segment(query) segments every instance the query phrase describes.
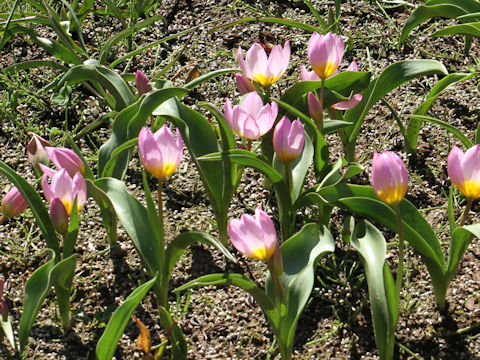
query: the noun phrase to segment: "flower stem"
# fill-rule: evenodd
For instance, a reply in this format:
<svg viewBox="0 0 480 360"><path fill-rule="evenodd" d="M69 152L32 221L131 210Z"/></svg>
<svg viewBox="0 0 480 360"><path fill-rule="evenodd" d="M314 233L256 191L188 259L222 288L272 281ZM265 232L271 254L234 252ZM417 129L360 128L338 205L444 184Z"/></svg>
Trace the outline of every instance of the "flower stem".
<svg viewBox="0 0 480 360"><path fill-rule="evenodd" d="M398 204L394 206L396 216L399 239L398 263L396 282L396 291L398 298L400 298L400 294L402 283L403 278L404 256L404 233L403 224L401 218L400 208L399 208Z"/></svg>
<svg viewBox="0 0 480 360"><path fill-rule="evenodd" d="M471 209L473 203L473 199L468 198L466 207L461 218L458 226L460 227L464 225L467 219Z"/></svg>
<svg viewBox="0 0 480 360"><path fill-rule="evenodd" d="M292 192L292 185L293 180L292 177L292 173L291 169L290 164L285 164L285 177L288 188L290 191L291 194Z"/></svg>
<svg viewBox="0 0 480 360"><path fill-rule="evenodd" d="M158 223L160 235L160 237L162 244L162 251L165 243L164 236L164 225L163 206L163 202L162 193L164 180L159 178L158 183L157 195L158 199Z"/></svg>

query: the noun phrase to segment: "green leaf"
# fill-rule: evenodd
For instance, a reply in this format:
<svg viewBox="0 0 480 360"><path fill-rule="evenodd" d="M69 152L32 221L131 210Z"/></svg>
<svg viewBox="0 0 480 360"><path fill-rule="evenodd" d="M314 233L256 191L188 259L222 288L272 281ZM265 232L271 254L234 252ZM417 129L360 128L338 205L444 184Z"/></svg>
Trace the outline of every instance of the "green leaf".
<svg viewBox="0 0 480 360"><path fill-rule="evenodd" d="M480 37L480 22L475 22L477 23L472 23L456 25L450 26L443 29L439 30L432 34L432 37L436 37L452 35L471 35L476 37Z"/></svg>
<svg viewBox="0 0 480 360"><path fill-rule="evenodd" d="M72 286L78 254L74 254L59 262L55 265L50 274L50 284L54 286L57 299L57 304L63 328L67 330L70 326L70 298L72 291Z"/></svg>
<svg viewBox="0 0 480 360"><path fill-rule="evenodd" d="M184 85L185 88L191 90L205 82L218 76L226 74L242 72L240 71L242 70L233 68L228 68L230 69L221 69L213 71L212 71L197 78Z"/></svg>
<svg viewBox="0 0 480 360"><path fill-rule="evenodd" d="M53 249L58 259L60 256L60 250L57 236L49 214L40 196L34 188L22 177L7 165L0 160L0 173L2 174L15 185L23 196L34 216L42 233L45 238L48 248Z"/></svg>
<svg viewBox="0 0 480 360"><path fill-rule="evenodd" d="M50 278L50 274L55 264L54 253L51 249L47 249L50 259L33 273L27 281L25 287L24 308L20 320L18 337L19 341L20 351L23 352L28 342L28 337L30 333L31 329L40 310L43 302L50 291L51 287Z"/></svg>
<svg viewBox="0 0 480 360"><path fill-rule="evenodd" d="M124 39L141 30L149 26L153 23L159 21L163 21L165 18L161 15L157 15L129 26L129 27L122 31L117 33L109 38L101 48L100 51L99 58L100 64L107 66L108 56L111 48L118 43Z"/></svg>
<svg viewBox="0 0 480 360"><path fill-rule="evenodd" d="M430 91L425 101L415 110L414 115L425 115L437 98L451 86L459 82L464 81L473 77L478 76L478 73L465 74L459 73L454 73L446 76L437 82L435 85ZM422 120L410 118L406 130L405 140L407 151L415 154L417 145L418 137L422 124Z"/></svg>
<svg viewBox="0 0 480 360"><path fill-rule="evenodd" d="M127 191L125 183L117 179L111 178L104 178L94 181L94 184L100 188L109 198L114 208L118 218L121 224L133 242L143 261L150 275L154 276L162 267L159 254L165 250L160 249L155 237L152 234L152 228L159 225L151 223L146 209L136 198Z"/></svg>
<svg viewBox="0 0 480 360"><path fill-rule="evenodd" d="M324 227L320 230L316 224L311 223L306 225L297 233L284 242L281 247L283 266L283 271L280 280L286 292L286 297L284 301L286 308L286 313L281 319L278 327L273 326L279 346L284 347L284 351L291 352L293 345L295 331L298 320L310 296L313 286L315 278L315 269L319 259L328 252L333 252L335 247L334 239L326 227ZM266 281L266 292L272 302L275 303L275 297L273 283L270 273L268 273Z"/></svg>
<svg viewBox="0 0 480 360"><path fill-rule="evenodd" d="M441 244L430 225L412 203L404 199L399 205L405 234L405 238L421 256L431 276L436 298L440 299L445 290L444 278L446 269L444 257ZM398 231L396 221L395 213L392 207L378 200L372 188L367 186L349 185L343 183L339 183L333 186L318 190L318 195L322 197L325 202L337 205L348 209L358 214L374 220L388 227L396 232Z"/></svg>
<svg viewBox="0 0 480 360"><path fill-rule="evenodd" d="M386 242L383 236L377 228L367 221L361 220L355 227L351 239L352 246L359 252L362 264L364 266L367 279L375 336L379 353L381 359L392 359L394 342L395 331L398 318L398 306L399 300L396 294L395 287L388 264L385 262L386 250Z"/></svg>
<svg viewBox="0 0 480 360"><path fill-rule="evenodd" d="M254 298L269 318L273 319L276 324L278 324L278 314L273 303L263 290L258 287L251 279L244 275L238 274L227 274L224 273L220 274L213 274L202 276L183 285L175 289L174 292L184 291L194 287L200 286L221 285L234 285L244 290L254 297Z"/></svg>
<svg viewBox="0 0 480 360"><path fill-rule="evenodd" d="M143 299L156 281L156 277L155 277L134 290L127 298L122 305L119 306L113 314L105 330L97 344L96 351L97 360L110 360L112 359L119 340L134 311L138 305Z"/></svg>
<svg viewBox="0 0 480 360"><path fill-rule="evenodd" d="M400 44L404 42L411 31L417 26L423 22L435 17L455 18L472 13L480 12L480 2L473 0L435 0L433 1L429 1L424 5L419 6L406 21L399 39Z"/></svg>
<svg viewBox="0 0 480 360"><path fill-rule="evenodd" d="M412 119L423 122L423 121L432 123L440 126L446 130L451 133L456 137L468 148L472 147L473 143L454 126L446 122L432 117L419 115L409 115L410 119Z"/></svg>
<svg viewBox="0 0 480 360"><path fill-rule="evenodd" d="M172 349L172 353L171 360L182 360L186 359L187 351L187 343L185 339L184 335L181 329L165 308L160 306L159 308L160 322L161 325L164 329L169 330L169 341Z"/></svg>
<svg viewBox="0 0 480 360"><path fill-rule="evenodd" d="M105 166L112 156L112 153L119 147L128 141L137 137L140 130L152 112L161 104L172 97L184 95L188 90L180 88L167 88L150 92L146 95L141 97L140 100L123 109L116 117L114 122L110 139L100 148L98 169L101 176L111 176L122 179L127 169L130 154L120 154L113 169L109 169L109 172L105 171Z"/></svg>
<svg viewBox="0 0 480 360"><path fill-rule="evenodd" d="M475 237L480 239L480 224L475 224L471 225L467 225L456 228L452 233L448 261L446 276L446 287L448 287L448 284L455 273L458 266L462 259L464 254L468 247L471 241Z"/></svg>
<svg viewBox="0 0 480 360"><path fill-rule="evenodd" d="M384 96L392 90L417 77L435 74L447 74L447 70L443 64L435 60L406 60L397 62L389 66L382 72L378 78L371 81L367 89L361 92L363 97L360 103L352 109L346 111L344 115L344 120L355 124L351 127L344 130L349 141L345 150L348 161L353 161L356 141L358 135L364 120L370 109Z"/></svg>
<svg viewBox="0 0 480 360"><path fill-rule="evenodd" d="M68 68L64 66L53 61L47 60L33 60L27 61L22 62L12 65L6 67L1 70L5 75L9 75L20 72L20 71L34 68L45 67L49 67L53 69L59 69L67 72Z"/></svg>
<svg viewBox="0 0 480 360"><path fill-rule="evenodd" d="M107 231L108 243L111 245L117 243L117 217L112 203L106 193L93 183L93 181L89 179L86 179L88 196L93 198L97 204L99 206L104 225Z"/></svg>

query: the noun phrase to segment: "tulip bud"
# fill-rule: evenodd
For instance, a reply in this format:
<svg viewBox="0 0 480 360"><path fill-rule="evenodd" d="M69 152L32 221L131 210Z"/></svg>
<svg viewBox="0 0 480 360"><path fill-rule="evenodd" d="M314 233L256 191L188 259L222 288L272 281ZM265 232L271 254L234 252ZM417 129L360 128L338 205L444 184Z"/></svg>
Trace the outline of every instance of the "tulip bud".
<svg viewBox="0 0 480 360"><path fill-rule="evenodd" d="M62 234L62 235L66 233L68 229L69 220L69 216L65 207L63 203L60 198L56 197L52 200L50 207L50 214L54 227L58 233Z"/></svg>
<svg viewBox="0 0 480 360"><path fill-rule="evenodd" d="M152 91L152 89L148 83L148 79L145 75L141 70L137 70L135 79L136 87L138 91L139 95Z"/></svg>
<svg viewBox="0 0 480 360"><path fill-rule="evenodd" d="M406 193L408 185L408 173L405 165L399 156L392 152L384 151L382 154L374 153L371 174L372 180L371 180L374 191L381 200L389 204L394 205L398 204L404 197Z"/></svg>
<svg viewBox="0 0 480 360"><path fill-rule="evenodd" d="M158 131L152 134L149 128L143 127L140 132L138 138L138 147L141 160L143 165L148 172L158 179L165 179L173 173L180 163L183 153L183 141L180 132L176 130L177 136L176 140L169 128L164 124Z"/></svg>
<svg viewBox="0 0 480 360"><path fill-rule="evenodd" d="M38 166L39 162L43 164L48 165L49 161L48 155L45 149L46 146L51 146L51 144L47 141L38 135L32 132L28 132L32 137L27 146L27 154L29 162L33 165L34 168L37 173L42 173Z"/></svg>
<svg viewBox="0 0 480 360"><path fill-rule="evenodd" d="M457 187L464 195L468 199L472 200L480 198L480 145L477 144L468 149L465 153L455 146L452 149L448 157L447 166L447 171L453 185Z"/></svg>
<svg viewBox="0 0 480 360"><path fill-rule="evenodd" d="M323 109L321 103L313 92L309 92L307 96L307 102L310 115L310 116L314 121L316 123L322 122L323 118Z"/></svg>
<svg viewBox="0 0 480 360"><path fill-rule="evenodd" d="M8 218L18 216L25 211L28 206L23 196L17 188L13 187L5 196L2 200L1 205L2 212L4 218Z"/></svg>
<svg viewBox="0 0 480 360"><path fill-rule="evenodd" d="M253 83L246 77L239 73L235 73L235 78L238 90L241 95L247 94L247 93L255 91L256 89Z"/></svg>
<svg viewBox="0 0 480 360"><path fill-rule="evenodd" d="M304 144L305 135L303 125L298 118L292 123L285 115L278 123L275 128L273 136L273 144L274 150L279 160L285 164L288 164L292 162L301 154Z"/></svg>

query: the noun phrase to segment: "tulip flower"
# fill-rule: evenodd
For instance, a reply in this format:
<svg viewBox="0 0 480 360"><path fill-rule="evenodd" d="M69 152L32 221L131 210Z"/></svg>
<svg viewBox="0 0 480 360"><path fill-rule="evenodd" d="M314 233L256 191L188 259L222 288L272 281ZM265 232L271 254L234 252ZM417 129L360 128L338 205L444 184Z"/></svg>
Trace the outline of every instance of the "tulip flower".
<svg viewBox="0 0 480 360"><path fill-rule="evenodd" d="M273 136L273 144L274 150L279 160L286 164L293 162L301 153L304 145L305 135L303 125L298 118L292 122L285 116L278 122L275 128Z"/></svg>
<svg viewBox="0 0 480 360"><path fill-rule="evenodd" d="M175 171L179 164L183 155L183 141L180 133L178 129L176 129L177 138L175 141L173 134L165 124L156 132L152 133L148 127L143 127L140 132L138 138L138 144L139 152L142 163L146 170L152 174L156 179L165 179Z"/></svg>
<svg viewBox="0 0 480 360"><path fill-rule="evenodd" d="M456 146L453 147L448 157L447 166L447 171L453 185L457 187L462 192L465 197L471 201L480 198L480 145L475 145L467 150L465 153Z"/></svg>
<svg viewBox="0 0 480 360"><path fill-rule="evenodd" d="M73 151L71 149L54 147L46 147L45 149L49 158L56 167L60 170L65 169L70 177L74 177L74 176L78 171L83 175L85 171L85 167L82 161L78 155ZM47 176L51 177L57 172L54 170L49 168L43 164L39 164L40 168Z"/></svg>
<svg viewBox="0 0 480 360"><path fill-rule="evenodd" d="M278 113L278 105L274 102L271 104L264 105L260 96L257 92L252 92L248 94L240 105L233 106L228 98L226 99L225 106L225 116L232 129L240 135L249 140L257 140L271 129L274 123Z"/></svg>
<svg viewBox="0 0 480 360"><path fill-rule="evenodd" d="M32 137L27 146L27 154L29 162L33 164L34 168L38 169L37 167L39 163L47 165L49 161L49 156L44 148L52 145L47 141L38 135L32 132L28 132Z"/></svg>
<svg viewBox="0 0 480 360"><path fill-rule="evenodd" d="M392 205L396 205L402 200L406 193L408 184L408 173L405 165L399 156L392 152L384 151L382 154L374 153L371 175L372 177L372 186L375 192L380 199L385 202Z"/></svg>
<svg viewBox="0 0 480 360"><path fill-rule="evenodd" d="M310 38L307 49L308 58L313 70L317 74L320 79L325 80L336 72L344 54L344 43L340 36L332 33L327 33L326 35L318 34L316 31Z"/></svg>
<svg viewBox="0 0 480 360"><path fill-rule="evenodd" d="M228 235L233 246L240 252L248 257L265 261L270 263L271 267L276 274L281 273L281 255L274 224L271 218L259 207L255 211L255 217L243 213L240 218L231 220L227 230Z"/></svg>
<svg viewBox="0 0 480 360"><path fill-rule="evenodd" d="M237 49L237 59L244 74L247 78L260 84L263 88L268 88L282 77L288 66L290 58L290 44L288 40L282 49L281 45L272 46L273 47L268 58L263 46L255 42L246 53L246 59L243 58L241 46Z"/></svg>
<svg viewBox="0 0 480 360"><path fill-rule="evenodd" d="M322 105L316 96L313 92L309 92L307 96L307 103L309 111L310 116L315 122L316 123L322 122L323 120L323 109Z"/></svg>
<svg viewBox="0 0 480 360"><path fill-rule="evenodd" d="M54 200L58 197L65 208L66 213L70 216L72 212L75 199L77 199L77 211L81 211L83 209L87 196L87 185L81 173L77 172L73 178L70 177L66 169L62 169L56 172L51 176L51 184L48 183L48 174L44 173L42 180L42 187L46 200L52 205Z"/></svg>
<svg viewBox="0 0 480 360"><path fill-rule="evenodd" d="M247 94L247 93L255 91L256 89L252 82L246 77L239 73L235 73L235 78L238 90L241 95Z"/></svg>
<svg viewBox="0 0 480 360"><path fill-rule="evenodd" d="M11 217L18 216L25 211L28 206L23 196L20 192L17 187L13 187L5 196L2 200L1 204L1 208L3 215L2 219Z"/></svg>
<svg viewBox="0 0 480 360"><path fill-rule="evenodd" d="M141 70L137 70L136 73L135 82L139 95L152 91L152 89L148 83L149 81L147 77L145 75Z"/></svg>
<svg viewBox="0 0 480 360"><path fill-rule="evenodd" d="M59 197L54 197L51 203L50 210L50 216L55 229L61 234L65 234L68 229L69 219L69 215L63 203Z"/></svg>

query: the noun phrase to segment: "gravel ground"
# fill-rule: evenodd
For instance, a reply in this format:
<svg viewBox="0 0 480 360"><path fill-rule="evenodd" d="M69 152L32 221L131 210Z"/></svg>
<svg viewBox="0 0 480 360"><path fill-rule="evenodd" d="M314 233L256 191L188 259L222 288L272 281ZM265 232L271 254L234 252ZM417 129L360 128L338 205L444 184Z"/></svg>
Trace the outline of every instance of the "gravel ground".
<svg viewBox="0 0 480 360"><path fill-rule="evenodd" d="M110 255L104 229L95 204L89 201L83 213L77 250L79 256L72 299L75 326L66 334L60 330L53 296L48 297L32 330L27 359L94 359L95 347L112 312L136 286L147 278L133 245L122 228L118 228L121 251ZM411 248L398 325L396 359L477 359L480 352L480 337L477 325L480 321L480 245L476 238L470 246L448 292L448 310L441 314L434 304L433 289L426 268ZM340 239L339 230L346 211L335 209L330 229L337 238L335 254L321 261L312 297L299 322L295 343L295 359L378 359L374 338L366 283L357 255ZM267 359L273 343L273 335L261 310L250 295L236 288L211 286L168 298L174 310L178 308L176 317L188 340L188 359ZM350 41L343 65L355 59L362 70L371 71L375 77L388 65L403 59L431 58L443 61L450 72L467 72L476 66L472 56L462 56L463 43L460 37L432 38L428 36L443 25L443 21L424 23L412 33L411 41L405 48L397 45L398 34L412 9L404 6L382 9L370 0L343 3L340 27ZM459 142L438 126L425 123L419 137L420 156L416 159L407 159L401 134L390 111L379 103L369 112L358 141L357 156L367 170L351 181L367 185L373 151L390 150L399 152L409 163L410 180L407 198L420 208L447 248L448 240L446 209L449 181L446 175L446 159L451 146ZM166 66L184 45L185 52L166 75L182 86L190 69L196 65L202 74L218 68L236 67L235 50L239 45L246 50L255 39L268 44L283 43L289 38L292 45L292 62L280 86L285 87L298 81L301 64L306 63L306 45L309 35L297 29L262 23L248 23L210 32L211 24L196 31L188 42L186 37L163 44L138 56L127 66L119 66L119 71L132 72L140 67L150 77ZM157 13L166 16L169 25L159 23L137 34L135 40L139 45L210 21L223 25L242 17L271 14L315 25L303 1L248 1L242 2L182 0L163 3ZM33 216L28 210L21 218L9 220L0 226L0 274L6 281L5 294L16 329L22 311L25 281L45 259L45 243L36 226ZM63 128L65 110L50 103L49 96L21 96L14 115L0 121L0 159L30 180L36 179L26 159L27 130L35 131L56 144L60 138L52 128ZM216 235L212 214L197 173L187 156L169 182L164 196L168 237L172 238L181 231L196 229ZM250 272L261 286L266 269L263 264L240 257L240 264L232 264L210 247L198 245L192 247L176 266L171 283L172 289L203 274L218 272ZM436 101L428 115L446 120L473 140L479 117L478 78L453 86ZM257 206L271 204L270 192L264 189L262 176L248 169L229 209L233 218L245 211L252 213ZM438 79L434 76L410 82L387 96L385 100L399 113L404 124ZM236 97L233 76L225 76L196 90L184 100L196 110L199 101L208 101L223 109L224 97ZM101 102L79 88L77 103L67 111L71 121L89 123L99 118L105 111ZM45 52L16 36L13 43L0 53L1 67L27 59L43 59ZM91 15L84 31L86 42L94 48L105 42L105 34L121 30L119 22ZM164 337L152 298L148 296L134 314L149 327L154 345ZM142 351L135 345L138 329L132 321L127 327L115 354L116 359L142 358ZM79 145L93 160L95 151L109 135L109 127L102 127L93 135L80 140ZM126 178L130 192L142 199L141 167L135 155ZM54 78L50 71L21 72L18 82L27 82L38 90ZM388 245L388 260L393 269L396 265L395 234L384 230ZM331 148L331 160L335 161L341 153L338 136L332 134L327 140ZM0 344L0 358L14 359L4 339ZM324 15L334 2L313 3ZM12 94L12 88L1 81L2 99ZM470 55L479 56L478 39L474 39ZM5 193L10 185L5 178L0 177L0 187ZM479 221L477 203L470 219L471 223ZM304 214L304 222L316 217L314 209ZM472 326L460 335L455 331ZM265 208L271 214L275 213L271 206ZM118 55L126 50L120 47Z"/></svg>

